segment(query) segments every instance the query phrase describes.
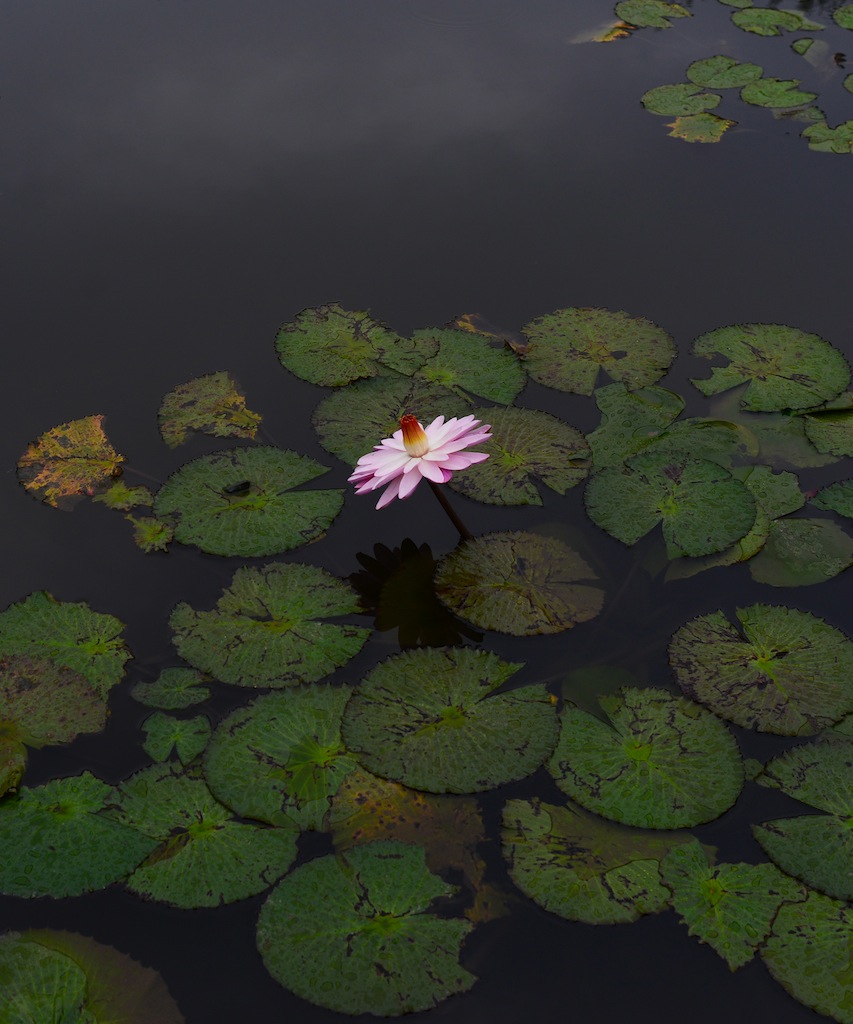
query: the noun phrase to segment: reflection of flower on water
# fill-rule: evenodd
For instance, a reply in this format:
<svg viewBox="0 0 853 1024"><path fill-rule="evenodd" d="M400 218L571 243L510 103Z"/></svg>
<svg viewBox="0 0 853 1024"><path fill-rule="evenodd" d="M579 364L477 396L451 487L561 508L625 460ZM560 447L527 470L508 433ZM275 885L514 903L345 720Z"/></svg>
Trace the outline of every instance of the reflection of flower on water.
<svg viewBox="0 0 853 1024"><path fill-rule="evenodd" d="M466 640L477 642L482 639L482 634L457 618L439 601L435 594L433 580L436 562L427 543L418 547L407 537L398 548L391 549L383 544L375 544L373 556L361 553L356 556L363 569L350 575L349 580L358 593L364 610L375 614L377 630L383 631L397 628L399 646L403 649L421 646L454 646Z"/></svg>

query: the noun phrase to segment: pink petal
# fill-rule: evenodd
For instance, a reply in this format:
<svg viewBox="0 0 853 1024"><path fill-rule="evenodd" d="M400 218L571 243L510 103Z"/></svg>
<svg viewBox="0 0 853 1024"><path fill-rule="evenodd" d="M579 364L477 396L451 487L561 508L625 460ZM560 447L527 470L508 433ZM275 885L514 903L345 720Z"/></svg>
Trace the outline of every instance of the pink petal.
<svg viewBox="0 0 853 1024"><path fill-rule="evenodd" d="M419 468L420 475L429 480L439 483L443 483L445 479L442 468L435 464L424 459Z"/></svg>
<svg viewBox="0 0 853 1024"><path fill-rule="evenodd" d="M422 479L419 465L414 471L399 478L400 479L399 490L399 498L405 498L412 494Z"/></svg>
<svg viewBox="0 0 853 1024"><path fill-rule="evenodd" d="M399 482L401 478L396 478L390 483L377 502L376 508L380 509L388 505L398 494L400 485Z"/></svg>

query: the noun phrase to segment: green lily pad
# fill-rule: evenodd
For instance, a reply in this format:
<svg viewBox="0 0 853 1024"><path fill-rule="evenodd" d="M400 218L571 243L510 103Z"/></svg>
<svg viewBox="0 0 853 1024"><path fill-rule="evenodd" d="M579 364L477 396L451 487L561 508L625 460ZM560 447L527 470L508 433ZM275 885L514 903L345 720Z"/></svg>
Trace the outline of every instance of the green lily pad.
<svg viewBox="0 0 853 1024"><path fill-rule="evenodd" d="M211 731L210 722L206 716L198 716L188 719L183 719L160 712L156 712L144 721L143 728L146 737L143 746L144 751L155 761L162 762L169 760L173 750L177 753L180 763L186 765L201 753L206 747Z"/></svg>
<svg viewBox="0 0 853 1024"><path fill-rule="evenodd" d="M648 90L641 98L641 104L651 113L660 115L677 116L695 115L712 109L719 105L721 98L718 94L704 92L701 86L690 83L679 83L659 86Z"/></svg>
<svg viewBox="0 0 853 1024"><path fill-rule="evenodd" d="M689 827L717 818L736 801L743 783L743 770L737 745L731 733L714 715L695 704L660 689L625 688L599 701L607 722L569 705L563 709L560 737L548 767L558 786L573 800L597 814L628 825L665 829Z"/></svg>
<svg viewBox="0 0 853 1024"><path fill-rule="evenodd" d="M742 30L763 36L771 36L780 35L784 32L799 31L814 31L821 30L824 26L819 23L811 21L802 14L796 11L767 8L747 7L732 14L732 22Z"/></svg>
<svg viewBox="0 0 853 1024"><path fill-rule="evenodd" d="M692 557L710 554L725 549L746 535L756 521L756 505L749 489L726 469L707 459L693 459L664 451L644 453L631 458L621 467L608 467L594 474L587 483L585 494L586 511L594 523L625 544L632 545L661 523L669 559L688 554Z"/></svg>
<svg viewBox="0 0 853 1024"><path fill-rule="evenodd" d="M756 781L761 785L780 790L799 801L823 812L773 820L753 826L753 834L768 855L782 870L830 896L848 900L853 899L853 740L830 735L815 742L795 747L769 762Z"/></svg>
<svg viewBox="0 0 853 1024"><path fill-rule="evenodd" d="M773 108L784 108L797 107L812 102L817 98L817 94L809 92L798 90L799 80L783 80L770 77L759 79L746 85L741 89L740 97L743 101L757 106Z"/></svg>
<svg viewBox="0 0 853 1024"><path fill-rule="evenodd" d="M344 746L340 734L343 709L351 694L348 687L307 686L285 692L266 695L235 711L218 726L205 754L204 775L215 796L242 817L260 820L273 825L295 823L301 828L320 829L332 797L343 780L357 765Z"/></svg>
<svg viewBox="0 0 853 1024"><path fill-rule="evenodd" d="M811 150L822 152L841 154L848 154L853 153L853 120L845 121L832 128L824 119L805 128L801 134L808 142Z"/></svg>
<svg viewBox="0 0 853 1024"><path fill-rule="evenodd" d="M756 412L766 412L813 407L836 397L849 385L850 369L842 353L820 337L786 326L754 323L720 328L699 337L694 344L694 354L708 359L720 354L729 360L728 365L713 367L710 378L691 380L705 396L713 395L749 381L740 403L745 409Z"/></svg>
<svg viewBox="0 0 853 1024"><path fill-rule="evenodd" d="M843 28L853 30L853 4L846 4L833 11L833 17L837 24Z"/></svg>
<svg viewBox="0 0 853 1024"><path fill-rule="evenodd" d="M738 122L705 112L695 114L676 117L675 121L666 126L672 129L668 134L673 137L680 138L688 142L712 143L719 142L726 131Z"/></svg>
<svg viewBox="0 0 853 1024"><path fill-rule="evenodd" d="M101 503L114 510L126 511L132 508L140 506L151 507L154 500L153 496L147 487L128 487L124 481L120 480L111 485L104 491L95 495L93 499L96 503Z"/></svg>
<svg viewBox="0 0 853 1024"><path fill-rule="evenodd" d="M671 19L690 16L690 12L680 4L667 2L663 0L621 0L616 4L615 12L618 17L636 27L647 27L666 28L671 27Z"/></svg>
<svg viewBox="0 0 853 1024"><path fill-rule="evenodd" d="M156 496L155 513L160 518L174 521L174 536L180 543L197 545L204 552L221 555L268 556L302 546L321 537L342 508L344 492L340 489L320 490L292 490L324 474L327 469L306 456L272 447L226 449L191 461L169 477Z"/></svg>
<svg viewBox="0 0 853 1024"><path fill-rule="evenodd" d="M780 904L805 899L805 891L789 877L770 864L729 863L712 866L699 842L695 839L672 850L663 861L661 867L664 882L672 891L672 905L691 935L708 944L735 970L747 963L770 933L773 921Z"/></svg>
<svg viewBox="0 0 853 1024"><path fill-rule="evenodd" d="M211 694L209 688L200 685L208 677L194 669L175 667L164 669L154 681L149 683L141 682L136 684L131 691L131 696L144 705L165 710L182 710L207 700Z"/></svg>
<svg viewBox="0 0 853 1024"><path fill-rule="evenodd" d="M575 551L557 539L534 533L513 531L490 534L465 540L438 563L435 582L436 594L451 610L479 627L519 636L557 633L595 617L600 612L604 598L603 590L586 582L597 579L596 574Z"/></svg>
<svg viewBox="0 0 853 1024"><path fill-rule="evenodd" d="M107 439L102 426L104 415L95 415L61 424L44 433L28 447L17 463L18 478L28 492L43 502L58 508L69 509L84 496L91 496L107 488L120 473L120 464L125 458L118 454Z"/></svg>
<svg viewBox="0 0 853 1024"><path fill-rule="evenodd" d="M173 764L158 764L137 773L120 786L117 819L151 838L155 848L127 880L127 886L137 894L182 908L211 907L244 899L262 892L286 872L295 858L297 830L293 828L271 828L235 821L230 811L215 799L198 773L190 769L182 771Z"/></svg>
<svg viewBox="0 0 853 1024"><path fill-rule="evenodd" d="M468 793L491 789L529 775L549 756L556 740L557 724L554 703L543 686L536 685L495 693L522 665L504 662L495 655L467 648L421 649L389 657L369 673L354 692L345 710L342 731L345 745L370 772L430 792Z"/></svg>
<svg viewBox="0 0 853 1024"><path fill-rule="evenodd" d="M254 440L262 416L246 408L245 397L227 372L217 372L196 378L177 387L164 396L158 415L158 419L161 435L168 446L173 448L186 441L189 433L194 431L217 437L235 437Z"/></svg>
<svg viewBox="0 0 853 1024"><path fill-rule="evenodd" d="M344 462L353 465L365 454L400 428L400 417L407 413L415 416L426 425L440 415L450 418L468 415L471 411L469 401L447 387L430 383L424 380L393 377L377 377L357 382L334 392L319 402L312 416L312 423L321 445Z"/></svg>
<svg viewBox="0 0 853 1024"><path fill-rule="evenodd" d="M46 659L58 667L68 669L84 677L102 698L123 678L125 661L132 657L121 636L124 625L112 615L94 612L84 603L60 602L43 590L9 606L0 616L0 657L23 656L29 659Z"/></svg>
<svg viewBox="0 0 853 1024"><path fill-rule="evenodd" d="M733 58L725 55L716 55L711 57L695 61L686 68L686 77L693 83L699 86L712 89L741 87L761 77L763 72L761 67L753 63L740 62Z"/></svg>
<svg viewBox="0 0 853 1024"><path fill-rule="evenodd" d="M322 856L296 869L275 888L262 907L257 927L257 945L268 971L281 985L308 1001L341 1013L393 1016L430 1009L450 995L469 989L477 979L459 964L460 948L471 928L470 922L429 912L437 899L451 895L455 889L427 870L422 848L392 841L382 841L360 846L344 854Z"/></svg>
<svg viewBox="0 0 853 1024"><path fill-rule="evenodd" d="M850 950L853 945L853 910L846 904L812 891L804 902L782 905L773 926L773 932L760 953L772 976L798 1001L843 1024L853 1024L853 1007Z"/></svg>
<svg viewBox="0 0 853 1024"><path fill-rule="evenodd" d="M129 515L125 517L133 526L133 540L144 552L149 553L167 550L169 545L174 538L174 528L171 523L150 516L142 517L134 517Z"/></svg>
<svg viewBox="0 0 853 1024"><path fill-rule="evenodd" d="M427 328L413 332L413 342L425 348L432 347L437 351L416 372L416 376L425 380L430 384L448 388L458 394L465 392L502 404L509 404L521 391L526 381L524 370L513 350L504 345L496 345L490 338L468 330L453 328Z"/></svg>
<svg viewBox="0 0 853 1024"><path fill-rule="evenodd" d="M653 384L667 372L676 355L675 343L666 332L648 320L625 313L592 308L568 308L537 318L522 328L529 341L525 362L529 375L539 383L563 391L592 395L600 371L632 388Z"/></svg>
<svg viewBox="0 0 853 1024"><path fill-rule="evenodd" d="M853 456L853 393L848 392L822 408L810 410L802 415L802 419L807 437L818 451L838 456Z"/></svg>
<svg viewBox="0 0 853 1024"><path fill-rule="evenodd" d="M818 508L835 512L847 518L853 518L853 479L845 479L837 482L820 489L815 497L811 498L811 503Z"/></svg>
<svg viewBox="0 0 853 1024"><path fill-rule="evenodd" d="M276 338L276 349L280 362L295 375L314 384L328 386L342 386L359 379L394 372L410 375L435 351L435 345L427 339L412 340L404 339L370 316L367 311L348 311L335 304L326 304L303 310L294 319L281 327Z"/></svg>
<svg viewBox="0 0 853 1024"><path fill-rule="evenodd" d="M81 776L54 780L36 788L22 787L18 794L0 803L0 848L5 852L0 861L0 893L24 897L51 896L57 898L73 896L103 888L127 876L156 845L138 830L112 820L107 813L115 802L116 790L85 771Z"/></svg>
<svg viewBox="0 0 853 1024"><path fill-rule="evenodd" d="M540 481L557 493L564 494L583 479L589 471L589 446L580 432L557 418L541 411L516 407L469 410L479 419L490 424L493 437L477 448L489 453L489 460L469 467L464 473L454 475L449 484L453 489L476 500L498 505L543 505L536 481Z"/></svg>
<svg viewBox="0 0 853 1024"><path fill-rule="evenodd" d="M750 573L756 581L774 586L799 586L825 582L853 565L853 538L837 524L825 519L795 518L772 522L767 540L761 552L749 562Z"/></svg>
<svg viewBox="0 0 853 1024"><path fill-rule="evenodd" d="M554 806L536 800L509 800L504 808L502 837L503 851L513 881L527 895L546 910L567 919L593 924L612 924L630 922L645 914L661 912L668 904L669 892L662 884L659 870L661 861L674 844L685 842L688 837L640 832L602 820L570 804L564 807Z"/></svg>
<svg viewBox="0 0 853 1024"><path fill-rule="evenodd" d="M82 1022L86 1023L97 1020L87 1009L87 978L83 970L69 957L13 933L0 936L0 1019L6 1024L25 1024L29 1022Z"/></svg>
<svg viewBox="0 0 853 1024"><path fill-rule="evenodd" d="M239 568L212 612L197 611L182 602L173 611L169 622L175 632L174 643L183 660L222 682L251 687L281 687L296 683L316 681L345 664L360 651L370 634L369 629L317 620L358 612L357 595L348 585L317 566L290 563L272 563L264 566Z"/></svg>
<svg viewBox="0 0 853 1024"><path fill-rule="evenodd" d="M741 726L779 735L812 735L853 711L853 642L841 632L810 613L787 607L758 604L736 610L740 628L731 624L721 611L698 617L677 630L669 646L669 660L681 688L690 697L711 708L717 714Z"/></svg>

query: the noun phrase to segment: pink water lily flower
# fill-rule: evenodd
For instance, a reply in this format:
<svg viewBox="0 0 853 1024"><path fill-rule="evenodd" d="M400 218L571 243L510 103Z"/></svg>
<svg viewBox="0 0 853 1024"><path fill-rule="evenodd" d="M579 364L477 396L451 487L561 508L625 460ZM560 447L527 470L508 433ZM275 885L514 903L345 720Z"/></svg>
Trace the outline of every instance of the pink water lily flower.
<svg viewBox="0 0 853 1024"><path fill-rule="evenodd" d="M424 428L414 415L404 415L400 421L401 428L374 448L372 452L360 458L349 481L356 484L356 493L361 494L373 491L387 484L377 504L377 509L387 506L395 497L406 498L412 494L422 478L435 483L446 483L455 472L484 461L490 456L484 452L466 452L465 449L488 440L491 436L489 424L482 425L473 415L445 420L444 416L439 416Z"/></svg>

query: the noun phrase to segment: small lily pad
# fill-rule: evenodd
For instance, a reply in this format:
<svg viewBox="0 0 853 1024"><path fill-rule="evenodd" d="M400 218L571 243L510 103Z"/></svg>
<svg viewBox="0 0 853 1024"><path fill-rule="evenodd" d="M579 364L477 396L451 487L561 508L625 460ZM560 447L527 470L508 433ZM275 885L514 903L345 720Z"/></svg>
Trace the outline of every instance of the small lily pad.
<svg viewBox="0 0 853 1024"><path fill-rule="evenodd" d="M718 94L704 92L701 86L690 83L678 83L659 86L647 91L641 98L641 103L650 113L671 116L682 116L695 115L712 109L719 105L721 98Z"/></svg>
<svg viewBox="0 0 853 1024"><path fill-rule="evenodd" d="M128 487L124 481L120 480L111 485L104 491L95 495L93 500L98 503L102 503L115 510L125 511L139 506L152 507L154 498L148 488L142 486L138 487Z"/></svg>
<svg viewBox="0 0 853 1024"><path fill-rule="evenodd" d="M659 689L626 688L599 700L607 722L571 706L564 707L559 742L547 767L560 788L573 800L595 813L630 826L665 829L689 827L717 818L735 802L743 785L743 770L737 744L728 729L714 715L690 701Z"/></svg>
<svg viewBox="0 0 853 1024"><path fill-rule="evenodd" d="M272 563L264 566L239 568L212 612L198 611L183 603L177 606L170 619L176 648L185 661L222 682L251 687L282 687L295 683L316 681L343 665L359 652L370 634L368 629L318 620L358 612L358 597L348 585L319 567L294 563Z"/></svg>
<svg viewBox="0 0 853 1024"><path fill-rule="evenodd" d="M265 965L277 982L305 1000L341 1013L393 1016L430 1009L452 994L469 989L477 979L459 964L460 948L471 928L470 922L430 912L435 901L456 891L426 868L423 848L392 841L381 841L360 846L344 854L319 857L299 867L278 885L263 905L258 921L257 944Z"/></svg>
<svg viewBox="0 0 853 1024"><path fill-rule="evenodd" d="M210 689L200 684L208 677L194 669L176 667L164 669L154 681L149 683L141 682L136 684L131 691L131 696L144 705L165 710L182 710L209 699Z"/></svg>
<svg viewBox="0 0 853 1024"><path fill-rule="evenodd" d="M853 394L847 392L834 402L829 403L824 408L811 410L803 414L802 419L807 437L818 451L838 456L853 456Z"/></svg>
<svg viewBox="0 0 853 1024"><path fill-rule="evenodd" d="M452 611L483 629L491 629L518 636L557 633L596 616L602 608L604 591L589 583L598 577L575 551L557 539L534 533L513 531L485 535L464 541L438 563L435 584L437 595Z"/></svg>
<svg viewBox="0 0 853 1024"><path fill-rule="evenodd" d="M757 106L773 108L789 108L801 106L812 102L817 98L817 94L798 90L799 80L783 80L770 77L766 77L749 83L741 89L740 96L743 101Z"/></svg>
<svg viewBox="0 0 853 1024"><path fill-rule="evenodd" d="M161 436L168 446L173 448L186 441L190 432L194 431L217 437L235 437L254 440L262 416L246 408L245 397L227 372L217 372L196 378L175 388L164 397L158 415Z"/></svg>
<svg viewBox="0 0 853 1024"><path fill-rule="evenodd" d="M473 793L525 777L541 765L553 749L557 733L556 706L543 686L535 685L495 693L522 665L504 662L495 655L467 648L413 650L388 658L369 673L354 692L344 712L342 733L346 746L370 772L430 792Z"/></svg>
<svg viewBox="0 0 853 1024"><path fill-rule="evenodd" d="M853 711L853 643L848 637L813 614L792 608L759 604L736 610L740 628L730 623L721 611L698 617L676 631L669 647L669 661L685 694L711 708L715 713L743 727L783 735L812 735Z"/></svg>
<svg viewBox="0 0 853 1024"><path fill-rule="evenodd" d="M767 540L763 548L749 563L751 576L758 582L781 587L808 585L825 582L853 565L853 538L837 524L827 519L796 518L779 520L771 524Z"/></svg>
<svg viewBox="0 0 853 1024"><path fill-rule="evenodd" d="M174 528L171 523L151 516L142 517L126 516L127 520L133 525L133 535L134 541L144 552L149 553L157 551L166 551L175 534Z"/></svg>
<svg viewBox="0 0 853 1024"><path fill-rule="evenodd" d="M719 142L726 131L738 123L711 113L704 112L690 115L677 117L675 121L668 125L672 130L668 134L688 142L713 143Z"/></svg>
<svg viewBox="0 0 853 1024"><path fill-rule="evenodd" d="M524 370L513 350L504 345L497 345L488 337L468 330L455 328L428 328L415 331L412 340L421 347L433 346L437 351L416 372L416 376L425 380L431 385L445 387L457 394L468 392L479 397L503 404L509 404L523 388L526 381Z"/></svg>
<svg viewBox="0 0 853 1024"><path fill-rule="evenodd" d="M206 716L197 716L186 719L157 712L144 721L143 728L146 737L142 748L156 762L166 762L170 757L173 750L177 753L180 763L186 765L201 753L206 747L211 731L210 722Z"/></svg>
<svg viewBox="0 0 853 1024"><path fill-rule="evenodd" d="M725 55L716 55L711 57L695 61L686 68L686 77L693 83L702 87L712 89L741 87L761 77L763 68L755 64L740 62L733 58Z"/></svg>
<svg viewBox="0 0 853 1024"><path fill-rule="evenodd" d="M661 0L621 0L616 4L615 12L618 17L636 27L645 27L666 28L671 27L671 19L690 16L690 12L682 5Z"/></svg>
<svg viewBox="0 0 853 1024"><path fill-rule="evenodd" d="M833 18L840 27L847 29L853 30L853 4L846 4L833 11Z"/></svg>
<svg viewBox="0 0 853 1024"><path fill-rule="evenodd" d="M824 25L812 21L799 12L788 10L778 10L774 8L747 7L732 14L732 22L738 27L745 31L763 36L771 36L780 35L784 32L799 31L815 31L823 29Z"/></svg>
<svg viewBox="0 0 853 1024"><path fill-rule="evenodd" d="M846 518L853 518L853 479L845 479L837 482L820 489L815 497L810 502L818 508L835 512Z"/></svg>
<svg viewBox="0 0 853 1024"><path fill-rule="evenodd" d="M537 318L522 329L530 342L524 361L529 375L539 383L559 390L587 395L592 395L600 371L632 388L653 384L667 372L676 355L676 347L671 337L661 328L646 319L625 313L592 308L568 308Z"/></svg>
<svg viewBox="0 0 853 1024"><path fill-rule="evenodd" d="M810 149L815 151L839 154L848 154L853 153L853 120L845 121L832 128L824 119L806 127L801 134L808 141Z"/></svg>

